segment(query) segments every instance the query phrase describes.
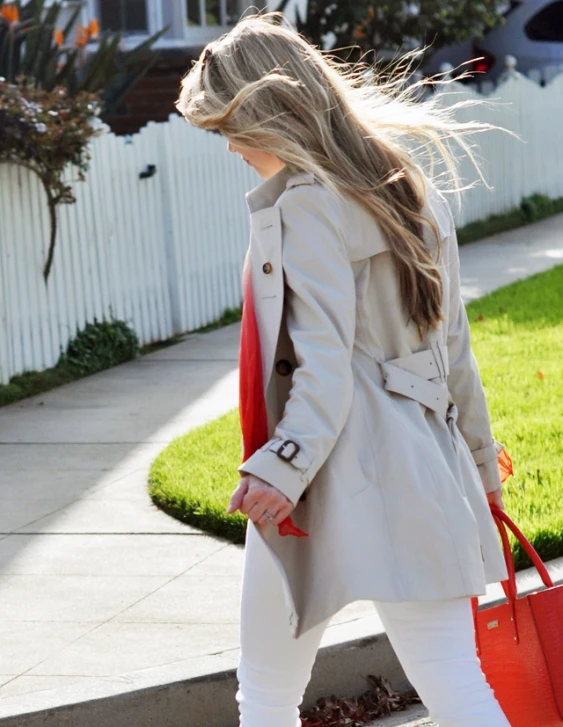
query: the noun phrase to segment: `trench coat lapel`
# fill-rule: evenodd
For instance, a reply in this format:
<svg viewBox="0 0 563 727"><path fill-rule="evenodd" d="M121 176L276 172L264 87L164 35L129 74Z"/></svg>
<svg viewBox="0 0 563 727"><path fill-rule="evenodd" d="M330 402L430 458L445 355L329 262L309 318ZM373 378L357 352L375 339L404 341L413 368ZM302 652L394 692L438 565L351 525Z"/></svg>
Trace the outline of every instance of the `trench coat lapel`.
<svg viewBox="0 0 563 727"><path fill-rule="evenodd" d="M282 258L281 218L279 207L270 207L251 214L251 237L249 253L251 267L253 291L256 315L260 338L263 372L264 391L267 391L273 368L283 309L284 289Z"/></svg>

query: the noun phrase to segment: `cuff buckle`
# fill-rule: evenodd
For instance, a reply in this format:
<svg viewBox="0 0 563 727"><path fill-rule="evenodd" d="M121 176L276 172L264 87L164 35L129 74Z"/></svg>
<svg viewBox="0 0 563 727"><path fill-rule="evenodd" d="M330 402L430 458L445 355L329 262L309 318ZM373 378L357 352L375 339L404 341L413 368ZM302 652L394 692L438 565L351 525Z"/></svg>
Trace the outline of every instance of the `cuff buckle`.
<svg viewBox="0 0 563 727"><path fill-rule="evenodd" d="M281 459L287 462L291 462L297 455L301 449L299 445L295 442L291 440L284 440L279 446L276 450L273 450ZM289 448L293 448L288 454L286 450Z"/></svg>

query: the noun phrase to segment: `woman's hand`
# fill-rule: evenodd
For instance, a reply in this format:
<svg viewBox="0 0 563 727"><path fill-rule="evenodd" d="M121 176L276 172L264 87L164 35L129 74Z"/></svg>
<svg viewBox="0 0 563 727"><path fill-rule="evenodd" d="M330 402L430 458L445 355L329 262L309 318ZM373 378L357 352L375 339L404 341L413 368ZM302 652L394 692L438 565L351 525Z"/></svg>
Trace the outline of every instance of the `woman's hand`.
<svg viewBox="0 0 563 727"><path fill-rule="evenodd" d="M232 496L226 512L230 514L238 510L245 514L256 524L269 524L277 526L289 515L294 508L293 503L275 487L253 475L246 475L241 478L239 485ZM267 511L275 520L270 520L263 517Z"/></svg>
<svg viewBox="0 0 563 727"><path fill-rule="evenodd" d="M495 505L501 510L505 510L502 495L502 489L500 488L492 492L487 493L487 498L490 505Z"/></svg>

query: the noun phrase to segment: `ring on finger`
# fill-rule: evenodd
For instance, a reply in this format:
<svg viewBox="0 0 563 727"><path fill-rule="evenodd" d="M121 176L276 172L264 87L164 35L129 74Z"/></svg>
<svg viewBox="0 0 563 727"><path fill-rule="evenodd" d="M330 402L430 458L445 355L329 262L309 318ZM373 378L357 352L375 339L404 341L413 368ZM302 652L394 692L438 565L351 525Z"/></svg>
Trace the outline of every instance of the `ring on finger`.
<svg viewBox="0 0 563 727"><path fill-rule="evenodd" d="M263 516L266 521L271 524L275 522L276 518L267 511L266 511Z"/></svg>

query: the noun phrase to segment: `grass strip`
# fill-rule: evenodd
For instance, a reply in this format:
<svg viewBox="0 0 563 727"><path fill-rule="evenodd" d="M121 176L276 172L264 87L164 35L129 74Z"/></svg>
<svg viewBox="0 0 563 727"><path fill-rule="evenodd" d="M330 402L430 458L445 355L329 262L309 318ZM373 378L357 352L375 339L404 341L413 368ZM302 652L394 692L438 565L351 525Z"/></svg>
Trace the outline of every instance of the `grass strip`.
<svg viewBox="0 0 563 727"><path fill-rule="evenodd" d="M71 382L81 377L70 366L57 366L40 372L34 371L26 372L22 374L13 376L10 380L8 384L0 385L0 406L4 406L31 396L37 395Z"/></svg>
<svg viewBox="0 0 563 727"><path fill-rule="evenodd" d="M4 406L31 396L37 395L133 359L139 351L139 343L136 333L126 322L113 318L110 320L98 321L88 324L69 341L66 352L61 353L56 366L40 371L28 371L12 377L7 385L0 385L0 406Z"/></svg>
<svg viewBox="0 0 563 727"><path fill-rule="evenodd" d="M91 374L80 371L77 367L71 366L60 360L55 366L41 371L29 371L13 376L7 384L0 384L0 408L32 396L44 393L61 386L86 377ZM227 309L219 320L194 332L208 332L241 320L241 308L237 309ZM184 339L180 335L169 339L146 345L139 349L139 355L146 355L179 343Z"/></svg>
<svg viewBox="0 0 563 727"><path fill-rule="evenodd" d="M457 235L458 243L462 245L481 240L493 235L519 228L563 212L563 198L552 199L540 194L535 194L523 199L519 207L499 215L493 215L483 220L477 221L457 229Z"/></svg>
<svg viewBox="0 0 563 727"><path fill-rule="evenodd" d="M515 477L509 479L504 488L507 510L546 560L563 555L563 371L563 266L510 285L468 305L474 351L479 362L490 410L495 437L504 443L514 462ZM225 511L231 494L238 481L237 469L241 459L241 441L237 410L222 417L175 440L158 455L151 468L149 486L151 497L158 506L182 521L238 543L244 542L246 519L239 514L228 516ZM530 564L524 552L512 542L518 569Z"/></svg>
<svg viewBox="0 0 563 727"><path fill-rule="evenodd" d="M150 495L155 503L169 514L184 522L238 543L243 543L247 519L239 513L227 515L226 510L230 497L239 480L237 469L241 461L242 449L238 410L234 410L225 415L176 439L158 455L151 468L149 478Z"/></svg>

